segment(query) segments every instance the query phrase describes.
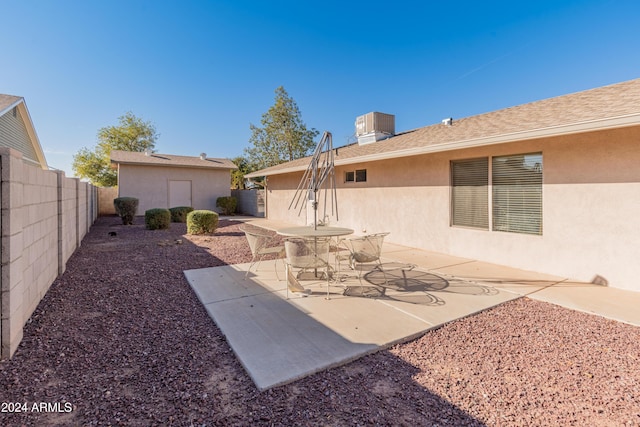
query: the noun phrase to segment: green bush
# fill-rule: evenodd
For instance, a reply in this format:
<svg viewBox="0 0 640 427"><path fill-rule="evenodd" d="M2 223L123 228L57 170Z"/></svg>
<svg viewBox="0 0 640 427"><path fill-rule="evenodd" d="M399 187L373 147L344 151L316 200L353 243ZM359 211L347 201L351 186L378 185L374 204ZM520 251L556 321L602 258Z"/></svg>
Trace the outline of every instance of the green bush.
<svg viewBox="0 0 640 427"><path fill-rule="evenodd" d="M171 220L172 222L176 222L185 223L188 213L192 212L194 209L191 207L185 206L182 206L178 207L174 207L169 209L169 210L171 214Z"/></svg>
<svg viewBox="0 0 640 427"><path fill-rule="evenodd" d="M133 224L133 220L136 214L138 206L138 199L133 197L120 197L115 199L114 200L114 207L116 212L121 218L124 225L129 225Z"/></svg>
<svg viewBox="0 0 640 427"><path fill-rule="evenodd" d="M216 203L216 207L221 208L224 215L231 215L235 213L237 206L237 199L231 195L226 197L221 197L217 198Z"/></svg>
<svg viewBox="0 0 640 427"><path fill-rule="evenodd" d="M146 228L151 230L162 229L168 229L170 226L171 218L171 214L169 209L160 208L148 209L150 210L145 211L145 224Z"/></svg>
<svg viewBox="0 0 640 427"><path fill-rule="evenodd" d="M197 234L214 233L218 225L219 217L217 213L209 210L194 210L187 215L187 234Z"/></svg>

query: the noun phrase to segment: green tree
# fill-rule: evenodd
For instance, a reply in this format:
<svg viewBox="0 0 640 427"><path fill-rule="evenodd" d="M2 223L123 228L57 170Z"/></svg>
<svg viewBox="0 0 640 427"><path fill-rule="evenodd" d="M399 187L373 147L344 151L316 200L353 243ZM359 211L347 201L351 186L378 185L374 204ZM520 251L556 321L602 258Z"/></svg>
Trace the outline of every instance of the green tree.
<svg viewBox="0 0 640 427"><path fill-rule="evenodd" d="M229 159L239 168L236 170L231 170L231 189L245 189L244 175L250 172L249 166L249 162L244 156L239 156Z"/></svg>
<svg viewBox="0 0 640 427"><path fill-rule="evenodd" d="M141 152L148 150L153 150L158 135L154 125L137 117L132 112L128 112L119 118L119 125L100 128L97 134L98 140L96 147L92 150L84 147L74 155L72 167L76 176L87 179L94 185L105 187L117 185L117 172L110 167L110 155L112 150L119 150Z"/></svg>
<svg viewBox="0 0 640 427"><path fill-rule="evenodd" d="M251 136L249 141L253 146L245 149L250 167L253 171L272 166L309 155L315 145L313 139L319 134L316 129L308 129L302 120L300 111L296 103L281 85L275 91L275 102L262 117L261 121L262 127L250 124Z"/></svg>

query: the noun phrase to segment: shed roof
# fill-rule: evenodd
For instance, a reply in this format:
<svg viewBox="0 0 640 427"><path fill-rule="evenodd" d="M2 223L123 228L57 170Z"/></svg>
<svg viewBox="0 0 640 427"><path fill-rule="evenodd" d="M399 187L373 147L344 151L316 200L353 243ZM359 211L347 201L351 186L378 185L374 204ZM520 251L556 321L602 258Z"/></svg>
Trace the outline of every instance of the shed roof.
<svg viewBox="0 0 640 427"><path fill-rule="evenodd" d="M353 144L337 148L335 155L335 164L340 165L379 160L511 142L629 126L640 125L640 78L629 81L525 104L465 118L452 120L452 125L436 124L400 133L387 139L364 145ZM307 157L257 171L245 176L248 178L288 173L307 169L309 161Z"/></svg>
<svg viewBox="0 0 640 427"><path fill-rule="evenodd" d="M206 157L204 160L197 156L184 156L168 154L152 153L148 155L143 152L134 152L118 150L111 151L111 164L124 164L172 167L204 168L211 169L237 169L236 165L228 159Z"/></svg>

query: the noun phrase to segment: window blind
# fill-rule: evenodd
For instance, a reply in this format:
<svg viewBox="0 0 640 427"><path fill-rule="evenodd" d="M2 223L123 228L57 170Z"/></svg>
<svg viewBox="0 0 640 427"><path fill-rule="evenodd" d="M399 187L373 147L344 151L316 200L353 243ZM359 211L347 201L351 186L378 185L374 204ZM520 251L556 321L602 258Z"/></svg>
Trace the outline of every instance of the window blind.
<svg viewBox="0 0 640 427"><path fill-rule="evenodd" d="M542 235L542 153L533 153L508 156L492 157L493 230L500 231Z"/></svg>
<svg viewBox="0 0 640 427"><path fill-rule="evenodd" d="M451 162L452 180L452 225L488 229L488 158L478 158Z"/></svg>

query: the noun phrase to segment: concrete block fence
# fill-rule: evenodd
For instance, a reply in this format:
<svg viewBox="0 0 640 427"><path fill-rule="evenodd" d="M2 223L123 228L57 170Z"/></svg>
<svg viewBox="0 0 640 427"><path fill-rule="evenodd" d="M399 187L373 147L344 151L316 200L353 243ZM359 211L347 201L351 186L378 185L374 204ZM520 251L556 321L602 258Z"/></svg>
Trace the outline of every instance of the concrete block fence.
<svg viewBox="0 0 640 427"><path fill-rule="evenodd" d="M0 217L1 243L0 251L1 267L0 281L1 285L0 328L1 358L11 358L22 339L24 326L56 278L64 272L67 261L80 245L99 213L97 188L76 178L66 178L63 171L48 171L23 162L21 153L10 148L0 147L1 181L0 185L1 211Z"/></svg>
<svg viewBox="0 0 640 427"><path fill-rule="evenodd" d="M238 202L237 209L237 213L259 217L265 217L265 206L264 189L254 189L240 190L236 189L231 191L231 196L236 197Z"/></svg>

